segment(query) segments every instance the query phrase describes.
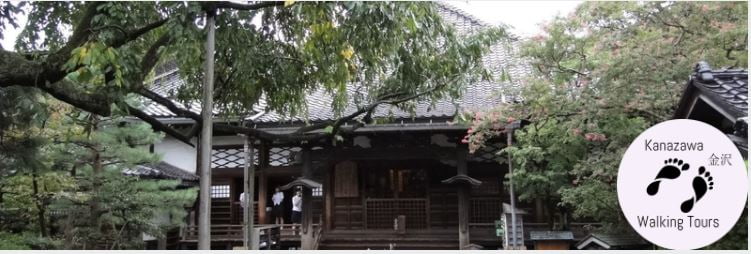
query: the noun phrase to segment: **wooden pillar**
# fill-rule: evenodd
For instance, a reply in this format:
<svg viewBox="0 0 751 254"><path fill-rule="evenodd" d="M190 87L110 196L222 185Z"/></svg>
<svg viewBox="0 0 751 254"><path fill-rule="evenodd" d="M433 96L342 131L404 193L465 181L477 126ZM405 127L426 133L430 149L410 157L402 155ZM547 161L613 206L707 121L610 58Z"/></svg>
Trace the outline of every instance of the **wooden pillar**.
<svg viewBox="0 0 751 254"><path fill-rule="evenodd" d="M268 166L268 147L265 143L261 143L260 147L258 150L259 162L258 185L258 206L257 210L258 214L258 224L268 224L266 211L268 191L266 171Z"/></svg>
<svg viewBox="0 0 751 254"><path fill-rule="evenodd" d="M333 223L332 219L334 195L333 194L333 175L332 173L333 169L329 166L326 171L323 188L324 196L324 219L323 224L325 225L324 230L329 231L331 230Z"/></svg>
<svg viewBox="0 0 751 254"><path fill-rule="evenodd" d="M301 248L304 250L308 250L312 249L314 244L313 241L312 218L312 189L308 188L303 188L302 207L302 223ZM308 179L312 179L312 160L311 160L309 147L303 147L302 156L303 163L302 168L302 172L303 178Z"/></svg>
<svg viewBox="0 0 751 254"><path fill-rule="evenodd" d="M267 216L266 212L267 200L267 177L264 169L261 169L257 176L258 178L258 205L257 209L258 217L258 224L268 224L266 217Z"/></svg>
<svg viewBox="0 0 751 254"><path fill-rule="evenodd" d="M469 185L462 183L457 184L458 214L459 248L462 249L470 243L469 228L469 193ZM467 152L466 147L459 146L456 155L457 167L457 175L467 175L467 161L466 163Z"/></svg>
<svg viewBox="0 0 751 254"><path fill-rule="evenodd" d="M244 151L245 153L245 165L243 187L245 194L242 202L244 202L243 217L244 245L247 250L256 250L260 246L254 246L252 240L254 231L254 219L253 201L255 194L255 171L256 167L253 162L254 154L254 146L252 141L249 137L245 137Z"/></svg>

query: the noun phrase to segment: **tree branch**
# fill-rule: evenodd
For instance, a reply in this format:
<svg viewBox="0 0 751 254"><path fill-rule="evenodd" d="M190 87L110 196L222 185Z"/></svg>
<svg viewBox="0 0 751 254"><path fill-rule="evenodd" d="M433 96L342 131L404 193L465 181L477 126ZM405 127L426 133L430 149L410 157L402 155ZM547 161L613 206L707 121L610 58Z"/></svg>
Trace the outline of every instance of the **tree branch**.
<svg viewBox="0 0 751 254"><path fill-rule="evenodd" d="M260 2L252 4L247 4L225 1L221 2L217 2L213 4L215 8L225 8L239 10L256 10L269 7L279 6L283 6L285 2L279 1L268 1Z"/></svg>
<svg viewBox="0 0 751 254"><path fill-rule="evenodd" d="M149 115L142 111L129 105L128 110L131 115L140 119L146 122L151 125L154 130L163 132L195 148L191 141L191 137L184 135L176 130L164 124L155 118Z"/></svg>
<svg viewBox="0 0 751 254"><path fill-rule="evenodd" d="M132 41L137 39L148 32L160 27L165 24L166 24L169 18L165 18L160 20L146 25L133 31L125 32L123 36L112 42L111 46L116 48L121 46L128 42Z"/></svg>
<svg viewBox="0 0 751 254"><path fill-rule="evenodd" d="M157 41L152 44L142 58L140 63L141 75L140 79L137 82L142 85L143 81L145 77L153 68L159 60L158 50L163 46L168 44L171 40L169 33L166 33L160 37Z"/></svg>

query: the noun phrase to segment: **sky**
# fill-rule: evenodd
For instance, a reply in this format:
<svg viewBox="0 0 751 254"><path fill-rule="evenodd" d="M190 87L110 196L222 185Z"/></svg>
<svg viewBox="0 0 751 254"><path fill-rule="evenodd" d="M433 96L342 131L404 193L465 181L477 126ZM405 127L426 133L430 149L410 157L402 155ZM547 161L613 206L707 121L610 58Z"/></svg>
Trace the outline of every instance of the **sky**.
<svg viewBox="0 0 751 254"><path fill-rule="evenodd" d="M511 32L517 36L528 37L541 33L540 24L550 20L557 15L565 15L573 11L581 1L477 1L455 0L446 2L490 24L497 25L502 23L512 27ZM21 31L8 26L3 31L3 37L1 44L4 49L12 49L16 38ZM20 24L26 23L26 17L21 17Z"/></svg>
<svg viewBox="0 0 751 254"><path fill-rule="evenodd" d="M583 1L482 1L463 1L455 0L446 2L490 24L495 25L503 23L512 27L511 32L518 36L525 37L530 37L541 33L540 24L551 20L557 15L564 16L574 11L577 5Z"/></svg>

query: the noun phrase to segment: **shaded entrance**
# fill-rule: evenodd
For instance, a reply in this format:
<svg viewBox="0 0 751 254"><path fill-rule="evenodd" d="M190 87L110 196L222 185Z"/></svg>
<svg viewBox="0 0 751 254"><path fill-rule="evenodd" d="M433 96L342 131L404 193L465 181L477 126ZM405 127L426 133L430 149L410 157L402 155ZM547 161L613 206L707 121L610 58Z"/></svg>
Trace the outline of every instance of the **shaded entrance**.
<svg viewBox="0 0 751 254"><path fill-rule="evenodd" d="M400 215L406 216L406 229L428 229L432 226L456 225L456 197L455 192L450 186L440 185L440 177L448 175L452 168L439 162L428 160L392 160L384 161L363 160L340 162L333 167L331 176L334 205L333 229L393 229L395 225L395 219ZM443 211L448 215L452 213L453 221L448 220L448 216L440 216ZM435 220L431 220L431 216L436 216Z"/></svg>

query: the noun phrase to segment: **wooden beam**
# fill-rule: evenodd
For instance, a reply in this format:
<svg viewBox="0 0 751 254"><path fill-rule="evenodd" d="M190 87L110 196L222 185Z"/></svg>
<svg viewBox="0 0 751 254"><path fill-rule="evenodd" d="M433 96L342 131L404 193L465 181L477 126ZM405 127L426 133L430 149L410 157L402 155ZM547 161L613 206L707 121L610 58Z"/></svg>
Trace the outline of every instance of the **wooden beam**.
<svg viewBox="0 0 751 254"><path fill-rule="evenodd" d="M316 161L321 161L339 158L345 158L348 160L372 160L395 159L455 159L455 152L457 148L433 146L427 146L425 147L391 148L351 148L345 149L337 148L314 150L310 151L311 157L316 158Z"/></svg>

